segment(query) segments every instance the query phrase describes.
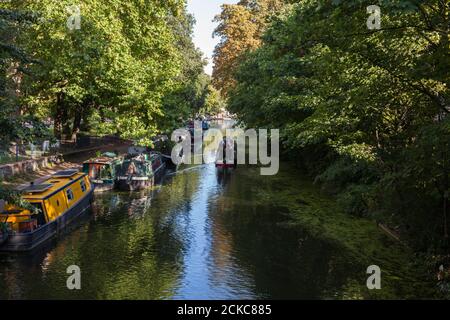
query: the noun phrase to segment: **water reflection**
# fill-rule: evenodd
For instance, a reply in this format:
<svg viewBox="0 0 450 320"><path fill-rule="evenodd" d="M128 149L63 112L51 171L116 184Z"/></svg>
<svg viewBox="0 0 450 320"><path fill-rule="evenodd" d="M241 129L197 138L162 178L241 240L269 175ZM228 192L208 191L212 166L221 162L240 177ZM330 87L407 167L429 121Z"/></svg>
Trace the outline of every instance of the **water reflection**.
<svg viewBox="0 0 450 320"><path fill-rule="evenodd" d="M353 290L353 282L365 284L365 267L349 259L344 250L314 236L298 227L289 227L288 208L274 205L272 200L279 190L290 188L288 183L271 184L259 175L256 168L239 168L231 173L219 174L213 164L193 167L170 176L156 189L139 193L107 193L96 196L93 211L64 235L32 254L18 255L0 254L0 298L5 299L188 299L319 298L343 297L346 290ZM82 291L69 291L66 287L66 268L74 264L80 266L82 274ZM301 192L301 186L294 184L293 193Z"/></svg>

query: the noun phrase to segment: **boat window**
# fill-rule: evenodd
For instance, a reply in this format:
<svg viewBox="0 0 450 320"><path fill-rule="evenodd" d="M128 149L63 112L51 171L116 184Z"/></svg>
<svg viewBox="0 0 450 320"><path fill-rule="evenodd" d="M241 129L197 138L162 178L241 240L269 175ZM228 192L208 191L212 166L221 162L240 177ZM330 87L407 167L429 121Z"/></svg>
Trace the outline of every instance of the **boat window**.
<svg viewBox="0 0 450 320"><path fill-rule="evenodd" d="M38 226L41 226L46 224L46 220L45 215L42 204L40 203L31 203L31 205L37 209L37 213L36 217Z"/></svg>
<svg viewBox="0 0 450 320"><path fill-rule="evenodd" d="M142 177L148 175L148 171L147 169L148 165L145 162L132 160L128 160L123 163L119 171L120 176L121 175L132 176L137 176Z"/></svg>
<svg viewBox="0 0 450 320"><path fill-rule="evenodd" d="M66 193L67 195L68 200L71 201L74 199L74 195L72 190L71 189L67 189Z"/></svg>
<svg viewBox="0 0 450 320"><path fill-rule="evenodd" d="M105 165L101 167L100 174L100 178L103 179L111 179L113 176L112 169L110 165Z"/></svg>
<svg viewBox="0 0 450 320"><path fill-rule="evenodd" d="M85 192L87 188L86 185L85 181L83 179L80 183L81 189L83 193Z"/></svg>

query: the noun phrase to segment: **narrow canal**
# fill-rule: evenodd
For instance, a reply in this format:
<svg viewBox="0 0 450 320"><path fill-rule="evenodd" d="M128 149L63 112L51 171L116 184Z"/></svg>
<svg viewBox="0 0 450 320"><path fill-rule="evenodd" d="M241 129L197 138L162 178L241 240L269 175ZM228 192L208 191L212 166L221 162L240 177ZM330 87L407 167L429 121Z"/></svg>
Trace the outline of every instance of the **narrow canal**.
<svg viewBox="0 0 450 320"><path fill-rule="evenodd" d="M261 177L257 168L243 167L228 175L218 174L213 164L188 168L176 174L166 176L158 188L140 193L127 193L113 192L96 195L92 212L65 234L32 254L0 254L0 299L255 299L295 299L432 298L434 293L434 283L427 280L420 268L413 264L412 254L399 244L388 239L369 220L352 218L336 211L333 201L324 197L298 170L288 163L282 163L280 173L273 177ZM366 286L366 268L374 263L382 269L382 290L369 291ZM81 269L81 290L67 290L67 267L77 264Z"/></svg>

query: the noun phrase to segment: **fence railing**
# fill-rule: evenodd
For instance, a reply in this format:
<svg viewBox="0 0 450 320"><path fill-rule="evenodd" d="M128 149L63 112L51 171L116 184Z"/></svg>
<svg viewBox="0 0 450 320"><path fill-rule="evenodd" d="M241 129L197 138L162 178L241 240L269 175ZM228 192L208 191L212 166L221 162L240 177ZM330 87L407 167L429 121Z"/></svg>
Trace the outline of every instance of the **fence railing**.
<svg viewBox="0 0 450 320"><path fill-rule="evenodd" d="M115 136L106 136L102 137L94 136L79 136L76 141L62 140L51 141L47 140L32 143L18 144L16 143L11 145L9 149L0 149L0 165L3 164L17 162L25 160L34 159L74 151L81 149L93 147L99 147L111 144L118 144L127 142L127 141Z"/></svg>
<svg viewBox="0 0 450 320"><path fill-rule="evenodd" d="M41 143L15 144L11 145L8 150L0 150L0 164L15 162L31 159L35 159L56 154L59 152L60 146L60 142L51 143L50 141L45 141Z"/></svg>

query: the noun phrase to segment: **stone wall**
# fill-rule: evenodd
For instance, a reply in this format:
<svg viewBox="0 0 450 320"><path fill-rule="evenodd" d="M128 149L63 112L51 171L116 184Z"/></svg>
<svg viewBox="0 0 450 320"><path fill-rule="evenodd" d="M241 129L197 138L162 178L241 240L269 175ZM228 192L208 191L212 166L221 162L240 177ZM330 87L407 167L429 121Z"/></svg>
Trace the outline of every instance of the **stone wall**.
<svg viewBox="0 0 450 320"><path fill-rule="evenodd" d="M50 156L37 159L32 159L14 163L10 164L2 165L0 167L0 179L6 179L18 174L29 173L34 172L47 167L51 164L58 164L64 161L63 160L62 155L54 155Z"/></svg>

